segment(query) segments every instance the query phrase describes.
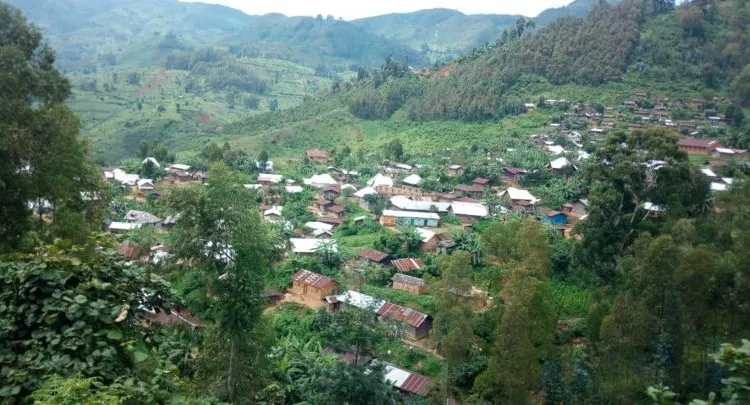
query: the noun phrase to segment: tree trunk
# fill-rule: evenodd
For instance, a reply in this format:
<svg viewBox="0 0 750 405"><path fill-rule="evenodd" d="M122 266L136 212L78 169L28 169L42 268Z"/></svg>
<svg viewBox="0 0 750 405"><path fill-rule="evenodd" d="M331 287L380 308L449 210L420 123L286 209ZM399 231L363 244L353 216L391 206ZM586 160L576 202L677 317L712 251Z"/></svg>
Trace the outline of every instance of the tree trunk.
<svg viewBox="0 0 750 405"><path fill-rule="evenodd" d="M234 338L230 338L230 355L228 371L227 382L227 390L228 400L230 403L233 402L235 393L236 377L236 363L238 355L238 344L237 339L233 337Z"/></svg>

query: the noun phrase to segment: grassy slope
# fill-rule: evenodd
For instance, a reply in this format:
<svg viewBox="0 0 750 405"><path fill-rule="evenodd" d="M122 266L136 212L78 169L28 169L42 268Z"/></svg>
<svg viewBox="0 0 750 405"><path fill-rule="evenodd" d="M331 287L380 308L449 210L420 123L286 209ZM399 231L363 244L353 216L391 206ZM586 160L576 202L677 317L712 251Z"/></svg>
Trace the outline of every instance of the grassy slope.
<svg viewBox="0 0 750 405"><path fill-rule="evenodd" d="M273 85L269 93L258 97L262 100L258 110L251 110L239 105L232 108L226 100L227 92L223 91L198 94L184 92L184 84L189 74L183 71L166 71L159 69L138 69L142 77L140 86L125 84L125 78L133 69L100 70L95 75L80 75L71 77L74 85L94 79L98 81L98 91L94 92L76 88L71 103L72 109L81 116L83 134L90 137L94 142L95 150L102 161L113 163L124 157L132 155L141 139L150 141L162 139L172 150L183 150L196 148L206 139L215 138L223 126L248 116L268 111L268 100L277 99L281 109L289 108L300 103L303 97L330 85L329 80L314 76L312 69L285 61L246 58L241 60L243 65L256 72L269 83L279 73L279 82ZM115 91L107 92L103 90L104 83L112 83L113 72L118 72L119 80ZM165 107L166 111L159 113L157 109L160 105ZM142 101L142 111L137 110L138 100ZM178 114L177 103L181 108Z"/></svg>

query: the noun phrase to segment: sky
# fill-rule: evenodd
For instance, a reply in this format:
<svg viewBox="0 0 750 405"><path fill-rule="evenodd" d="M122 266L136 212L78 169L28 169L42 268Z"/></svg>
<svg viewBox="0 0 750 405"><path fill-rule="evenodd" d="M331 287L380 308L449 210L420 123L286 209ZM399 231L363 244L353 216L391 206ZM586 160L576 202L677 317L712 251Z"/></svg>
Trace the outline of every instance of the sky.
<svg viewBox="0 0 750 405"><path fill-rule="evenodd" d="M220 4L241 10L248 14L254 15L272 13L280 13L290 16L301 16L332 15L336 18L340 17L346 20L392 13L409 12L434 8L446 8L455 9L467 14L518 14L533 17L548 8L564 6L573 0L424 0L316 0L200 0L204 2Z"/></svg>

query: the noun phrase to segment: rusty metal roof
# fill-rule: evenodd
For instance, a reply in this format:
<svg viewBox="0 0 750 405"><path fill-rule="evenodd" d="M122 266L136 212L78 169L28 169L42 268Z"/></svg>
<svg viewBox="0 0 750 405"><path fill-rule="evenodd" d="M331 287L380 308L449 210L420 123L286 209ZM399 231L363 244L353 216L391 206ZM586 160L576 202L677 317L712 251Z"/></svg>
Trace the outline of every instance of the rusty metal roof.
<svg viewBox="0 0 750 405"><path fill-rule="evenodd" d="M336 281L330 278L321 274L315 273L308 270L301 270L294 274L293 281L312 286L316 288L324 288L330 286L335 286L339 284Z"/></svg>
<svg viewBox="0 0 750 405"><path fill-rule="evenodd" d="M378 251L370 248L364 248L358 253L358 257L366 259L376 263L380 263L388 258L388 254L383 252Z"/></svg>
<svg viewBox="0 0 750 405"><path fill-rule="evenodd" d="M473 180L473 182L474 184L485 185L489 184L490 180L485 178L479 177L478 177Z"/></svg>
<svg viewBox="0 0 750 405"><path fill-rule="evenodd" d="M454 191L466 192L475 193L480 193L484 192L484 188L480 185L478 185L474 184L470 185L459 184L454 187Z"/></svg>
<svg viewBox="0 0 750 405"><path fill-rule="evenodd" d="M396 267L396 269L402 272L406 272L420 269L424 267L424 262L422 259L410 258L404 259L399 259L391 261L391 264Z"/></svg>
<svg viewBox="0 0 750 405"><path fill-rule="evenodd" d="M425 314L410 308L406 308L390 302L386 302L377 312L380 316L398 321L404 322L413 327L417 328L425 322L429 316Z"/></svg>

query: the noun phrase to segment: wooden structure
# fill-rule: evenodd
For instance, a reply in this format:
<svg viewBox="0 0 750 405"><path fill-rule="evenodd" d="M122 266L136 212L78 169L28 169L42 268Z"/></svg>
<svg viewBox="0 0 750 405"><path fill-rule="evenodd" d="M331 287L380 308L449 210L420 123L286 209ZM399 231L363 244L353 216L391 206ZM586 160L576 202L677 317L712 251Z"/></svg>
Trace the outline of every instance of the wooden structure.
<svg viewBox="0 0 750 405"><path fill-rule="evenodd" d="M405 334L410 339L416 340L421 339L427 336L432 327L432 317L428 315L410 308L406 308L390 302L387 302L378 309L377 314L385 319L403 323L405 327Z"/></svg>
<svg viewBox="0 0 750 405"><path fill-rule="evenodd" d="M338 292L339 286L337 282L329 277L306 270L301 270L294 274L292 278L293 284L290 293L297 299L294 301L299 301L304 305L312 307L318 307L325 304L325 297L333 295Z"/></svg>
<svg viewBox="0 0 750 405"><path fill-rule="evenodd" d="M425 280L415 277L400 273L396 273L392 278L392 285L393 289L398 290L405 291L417 295L427 294L427 286Z"/></svg>

